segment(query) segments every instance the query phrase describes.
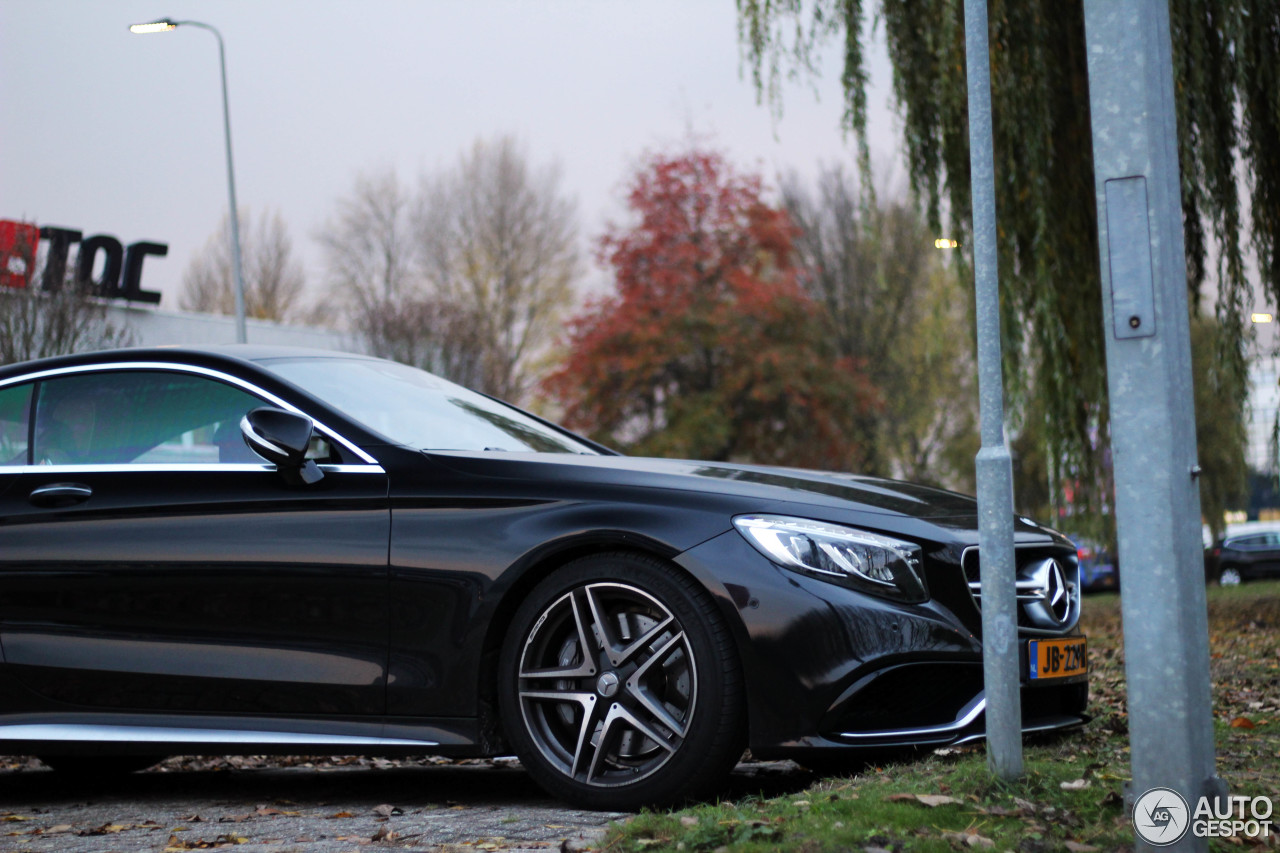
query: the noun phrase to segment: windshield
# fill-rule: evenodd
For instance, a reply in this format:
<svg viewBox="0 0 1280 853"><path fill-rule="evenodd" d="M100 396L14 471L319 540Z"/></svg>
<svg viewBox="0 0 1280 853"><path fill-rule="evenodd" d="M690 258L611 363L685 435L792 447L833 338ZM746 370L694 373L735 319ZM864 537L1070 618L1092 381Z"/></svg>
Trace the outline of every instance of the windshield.
<svg viewBox="0 0 1280 853"><path fill-rule="evenodd" d="M401 444L424 450L490 450L596 454L595 449L518 411L482 395L418 369L385 360L309 357L263 360L262 365L363 424Z"/></svg>

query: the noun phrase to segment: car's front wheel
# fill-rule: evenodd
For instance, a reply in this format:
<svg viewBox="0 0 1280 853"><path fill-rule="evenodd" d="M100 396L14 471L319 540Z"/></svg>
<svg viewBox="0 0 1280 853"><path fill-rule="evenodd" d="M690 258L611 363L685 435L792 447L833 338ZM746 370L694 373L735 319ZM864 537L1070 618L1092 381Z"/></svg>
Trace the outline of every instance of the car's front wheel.
<svg viewBox="0 0 1280 853"><path fill-rule="evenodd" d="M1222 586L1233 586L1240 585L1243 579L1239 569L1233 566L1227 566L1222 569L1219 575L1219 584Z"/></svg>
<svg viewBox="0 0 1280 853"><path fill-rule="evenodd" d="M741 754L744 744L744 712L741 676L731 637L709 594L695 580L659 560L640 554L614 553L579 559L557 570L534 589L516 613L501 656L499 691L504 728L523 764L541 785L558 797L592 808L626 809L673 802L705 794L721 782Z"/></svg>

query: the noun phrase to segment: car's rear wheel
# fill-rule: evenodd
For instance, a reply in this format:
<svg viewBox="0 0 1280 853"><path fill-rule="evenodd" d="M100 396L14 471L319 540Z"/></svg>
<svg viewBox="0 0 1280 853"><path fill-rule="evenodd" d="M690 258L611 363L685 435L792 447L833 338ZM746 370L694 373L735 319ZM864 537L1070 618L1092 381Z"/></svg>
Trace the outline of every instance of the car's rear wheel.
<svg viewBox="0 0 1280 853"><path fill-rule="evenodd" d="M1243 579L1239 569L1233 566L1227 566L1222 569L1219 575L1219 584L1222 586L1235 586L1241 584Z"/></svg>
<svg viewBox="0 0 1280 853"><path fill-rule="evenodd" d="M556 571L535 588L516 613L501 656L499 690L504 727L523 764L540 784L556 796L592 808L626 809L673 802L705 794L721 782L741 754L744 744L744 713L741 677L731 638L710 597L696 581L660 560L639 554L614 553L579 559Z"/></svg>

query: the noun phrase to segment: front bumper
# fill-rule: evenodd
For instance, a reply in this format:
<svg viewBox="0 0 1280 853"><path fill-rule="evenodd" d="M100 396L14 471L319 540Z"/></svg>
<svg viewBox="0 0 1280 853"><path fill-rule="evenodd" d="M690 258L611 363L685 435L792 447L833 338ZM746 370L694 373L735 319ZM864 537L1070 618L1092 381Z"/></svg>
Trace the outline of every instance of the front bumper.
<svg viewBox="0 0 1280 853"><path fill-rule="evenodd" d="M930 576L931 601L916 605L895 603L781 569L762 557L733 531L682 554L677 560L717 593L722 612L735 634L747 688L751 751L760 758L798 758L815 750L850 750L957 743L983 737L985 730L980 623L958 564L952 580ZM1084 674L1040 683L1024 678L1022 693L1023 731L1032 732L1070 728L1087 722L1088 677ZM1028 673L1027 643L1021 643L1020 672Z"/></svg>

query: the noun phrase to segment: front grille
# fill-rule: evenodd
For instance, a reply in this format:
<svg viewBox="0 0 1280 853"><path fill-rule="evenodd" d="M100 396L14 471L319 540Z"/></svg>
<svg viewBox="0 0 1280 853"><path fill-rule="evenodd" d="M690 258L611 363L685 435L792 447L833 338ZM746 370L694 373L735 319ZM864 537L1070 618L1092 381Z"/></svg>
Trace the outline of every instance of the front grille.
<svg viewBox="0 0 1280 853"><path fill-rule="evenodd" d="M1065 634L1074 628L1079 618L1081 589L1078 560L1075 550L1068 547L1036 545L1016 547L1015 552L1019 628L1025 633L1046 636ZM962 554L962 564L969 591L976 608L981 608L980 556L978 547L970 547Z"/></svg>

